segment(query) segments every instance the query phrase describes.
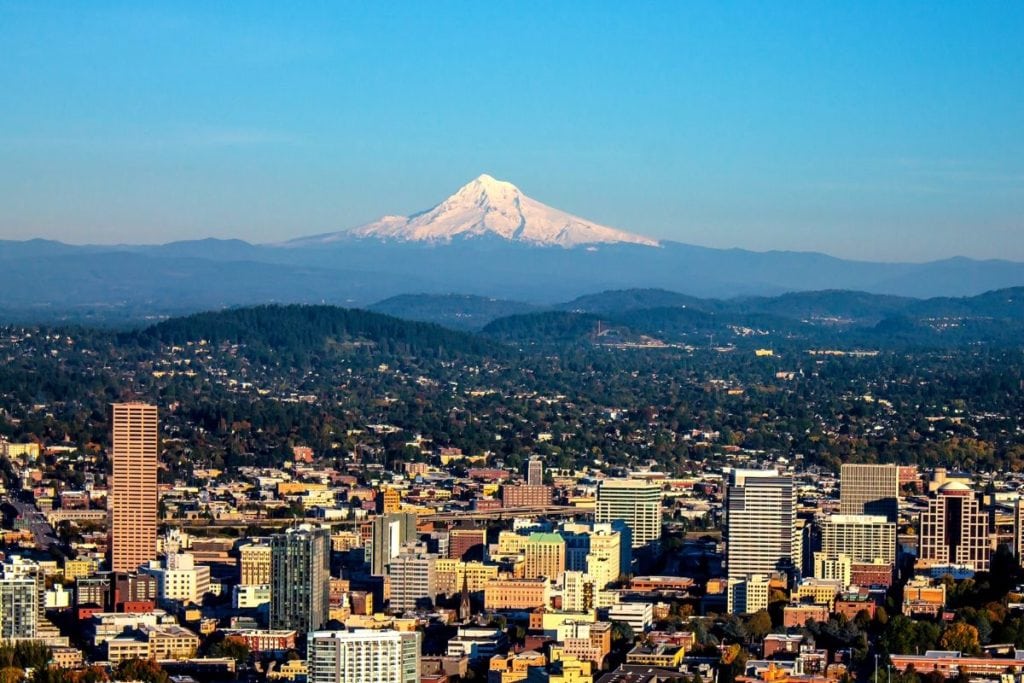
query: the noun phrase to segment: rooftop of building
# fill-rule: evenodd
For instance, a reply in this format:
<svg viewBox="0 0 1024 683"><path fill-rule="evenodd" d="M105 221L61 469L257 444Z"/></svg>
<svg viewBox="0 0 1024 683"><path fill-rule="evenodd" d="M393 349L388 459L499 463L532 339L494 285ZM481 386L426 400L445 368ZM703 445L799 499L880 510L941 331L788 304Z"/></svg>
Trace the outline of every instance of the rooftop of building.
<svg viewBox="0 0 1024 683"><path fill-rule="evenodd" d="M600 488L621 489L662 489L660 484L638 479L604 479L599 483Z"/></svg>

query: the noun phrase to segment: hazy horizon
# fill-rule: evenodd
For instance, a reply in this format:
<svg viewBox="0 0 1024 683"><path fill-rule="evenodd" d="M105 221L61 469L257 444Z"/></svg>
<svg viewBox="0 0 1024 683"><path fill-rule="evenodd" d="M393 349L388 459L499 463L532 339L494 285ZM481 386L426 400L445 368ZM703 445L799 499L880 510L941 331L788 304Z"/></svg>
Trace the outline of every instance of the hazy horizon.
<svg viewBox="0 0 1024 683"><path fill-rule="evenodd" d="M1024 6L861 3L852 6L652 3L641 8L562 4L298 7L274 5L136 7L103 1L71 10L57 3L0 2L1 86L6 95L0 123L0 239L48 238L74 244L153 244L210 237L266 243L351 228L391 213L404 215L430 208L481 172L510 181L541 202L601 224L652 237L709 247L818 252L857 260L917 262L960 256L1024 261L1024 48Z"/></svg>

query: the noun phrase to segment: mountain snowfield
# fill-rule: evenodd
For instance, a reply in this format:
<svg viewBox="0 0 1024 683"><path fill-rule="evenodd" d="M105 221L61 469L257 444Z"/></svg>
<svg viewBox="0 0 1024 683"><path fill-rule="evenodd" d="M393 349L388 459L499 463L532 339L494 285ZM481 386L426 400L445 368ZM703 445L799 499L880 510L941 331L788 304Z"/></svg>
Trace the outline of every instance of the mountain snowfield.
<svg viewBox="0 0 1024 683"><path fill-rule="evenodd" d="M627 243L655 247L661 246L657 240L594 223L546 205L525 195L514 185L483 173L433 208L410 216L386 216L374 222L349 230L290 240L285 246L298 247L335 242L353 238L432 243L447 243L457 238L471 238L492 235L510 241L540 246L556 246L566 248L597 244Z"/></svg>

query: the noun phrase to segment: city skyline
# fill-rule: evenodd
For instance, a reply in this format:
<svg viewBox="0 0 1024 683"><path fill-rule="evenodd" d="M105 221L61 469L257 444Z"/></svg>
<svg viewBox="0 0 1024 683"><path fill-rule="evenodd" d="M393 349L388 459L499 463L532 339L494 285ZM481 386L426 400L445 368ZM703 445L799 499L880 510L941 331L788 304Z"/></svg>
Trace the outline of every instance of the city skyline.
<svg viewBox="0 0 1024 683"><path fill-rule="evenodd" d="M1024 4L751 2L541 3L149 3L0 0L0 267L0 630L4 683L471 683L880 683L1024 683L1024 125Z"/></svg>

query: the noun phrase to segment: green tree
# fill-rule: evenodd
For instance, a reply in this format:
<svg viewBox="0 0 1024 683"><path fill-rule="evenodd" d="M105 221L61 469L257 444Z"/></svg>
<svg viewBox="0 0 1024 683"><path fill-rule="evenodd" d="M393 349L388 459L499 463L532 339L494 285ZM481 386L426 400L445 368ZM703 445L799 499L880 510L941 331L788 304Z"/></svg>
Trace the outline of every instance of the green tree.
<svg viewBox="0 0 1024 683"><path fill-rule="evenodd" d="M248 660L251 654L250 649L246 643L238 638L227 637L212 644L208 650L210 657L225 657L234 659L238 664L242 664Z"/></svg>
<svg viewBox="0 0 1024 683"><path fill-rule="evenodd" d="M34 669L30 679L31 683L66 683L67 679L66 672L56 668L50 667L44 667L39 669Z"/></svg>
<svg viewBox="0 0 1024 683"><path fill-rule="evenodd" d="M912 664L907 667L905 671L896 673L895 683L921 683L920 677L916 671L915 667Z"/></svg>
<svg viewBox="0 0 1024 683"><path fill-rule="evenodd" d="M632 627L628 623L620 621L613 621L611 630L613 641L631 643L635 637Z"/></svg>
<svg viewBox="0 0 1024 683"><path fill-rule="evenodd" d="M744 625L749 637L756 640L762 640L767 634L771 632L772 624L771 617L767 610L762 609L750 615L747 619Z"/></svg>

